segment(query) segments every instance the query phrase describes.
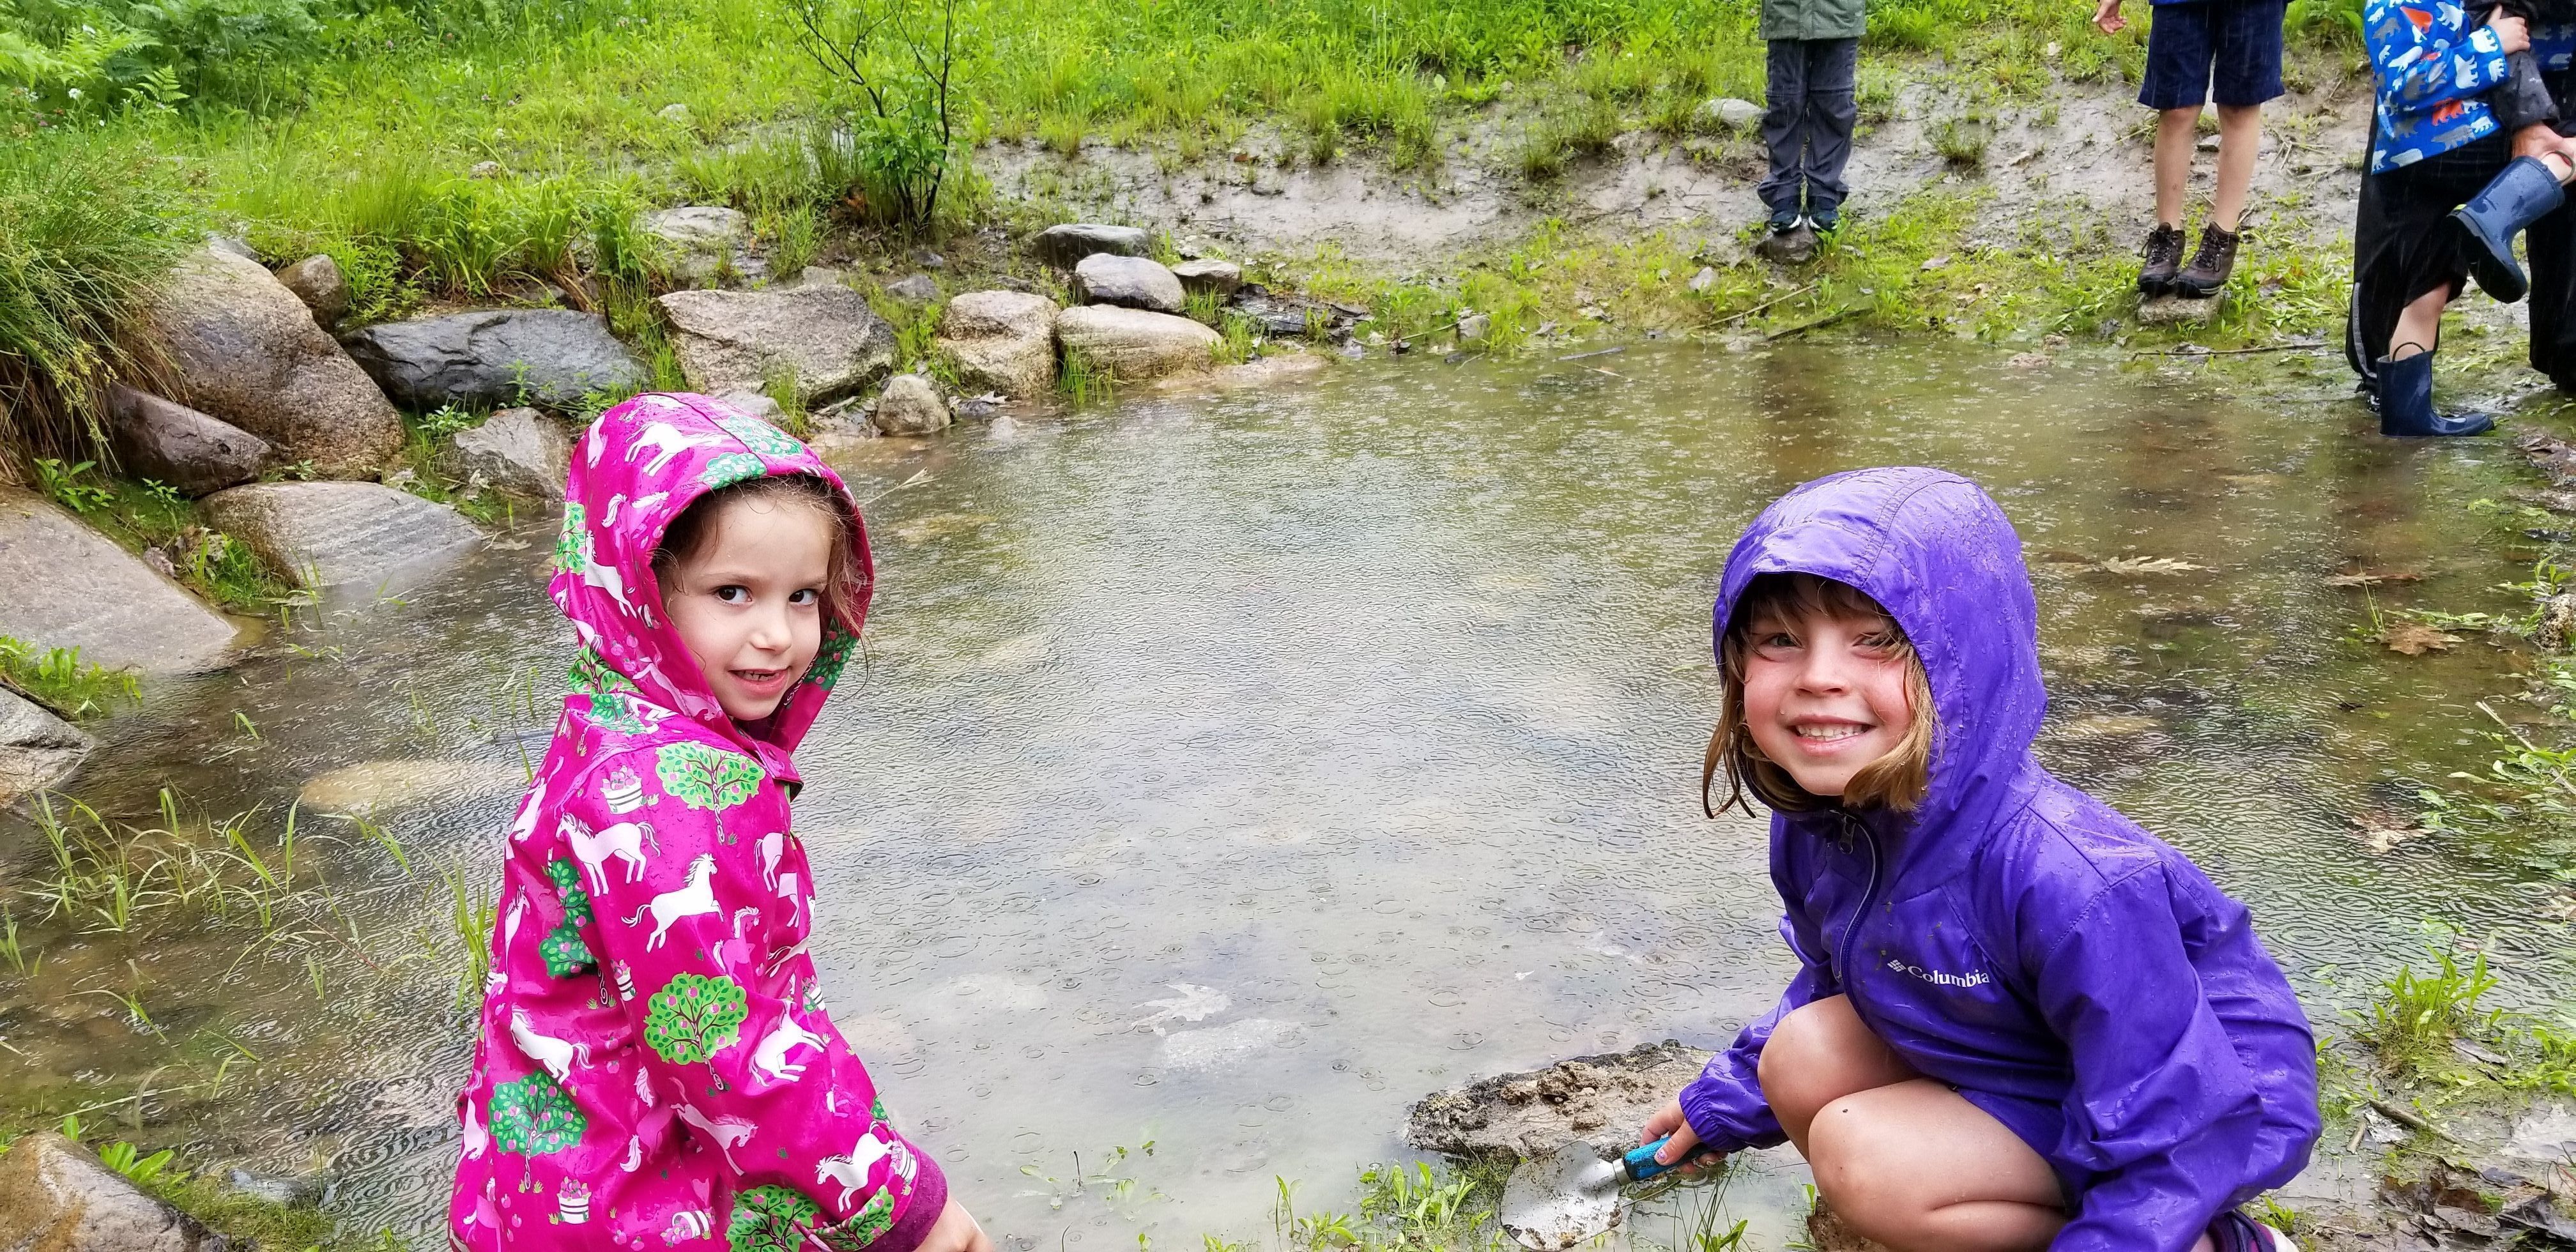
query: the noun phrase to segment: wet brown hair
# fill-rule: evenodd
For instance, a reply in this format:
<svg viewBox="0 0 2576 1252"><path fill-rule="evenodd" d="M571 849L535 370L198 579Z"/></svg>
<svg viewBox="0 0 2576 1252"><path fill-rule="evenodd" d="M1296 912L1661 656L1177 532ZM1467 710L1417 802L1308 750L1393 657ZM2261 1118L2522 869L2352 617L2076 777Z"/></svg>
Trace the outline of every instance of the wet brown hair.
<svg viewBox="0 0 2576 1252"><path fill-rule="evenodd" d="M716 518L734 503L750 503L809 509L828 523L831 537L822 601L831 620L854 635L859 629L870 584L858 558L854 536L857 526L851 504L826 479L810 474L781 474L752 478L709 492L695 500L670 523L652 554L651 565L657 582L666 588L680 565L696 556L709 540Z"/></svg>
<svg viewBox="0 0 2576 1252"><path fill-rule="evenodd" d="M1912 810L1927 793L1937 718L1925 669L1899 624L1875 600L1848 584L1806 573L1775 573L1754 577L1739 598L1720 648L1723 682L1720 718L1704 755L1702 801L1708 816L1739 805L1752 814L1745 792L1776 811L1805 812L1837 807ZM1747 639L1755 622L1768 619L1793 621L1810 616L1879 622L1894 641L1892 653L1906 664L1912 719L1903 738L1887 754L1856 771L1839 797L1819 797L1802 789L1786 769L1763 755L1747 730L1743 688ZM1710 806L1714 778L1722 766L1729 780L1730 796L1723 805Z"/></svg>

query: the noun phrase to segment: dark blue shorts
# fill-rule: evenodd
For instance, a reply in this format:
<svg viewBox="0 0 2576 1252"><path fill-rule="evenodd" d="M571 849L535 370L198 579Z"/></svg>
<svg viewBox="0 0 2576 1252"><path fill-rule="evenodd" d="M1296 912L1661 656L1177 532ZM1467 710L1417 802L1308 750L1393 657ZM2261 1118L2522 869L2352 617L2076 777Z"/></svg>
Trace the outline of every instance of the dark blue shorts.
<svg viewBox="0 0 2576 1252"><path fill-rule="evenodd" d="M2146 71L2138 101L2152 109L2195 108L2212 99L2221 106L2256 106L2283 95L2281 71L2286 0L2169 0L2153 5Z"/></svg>

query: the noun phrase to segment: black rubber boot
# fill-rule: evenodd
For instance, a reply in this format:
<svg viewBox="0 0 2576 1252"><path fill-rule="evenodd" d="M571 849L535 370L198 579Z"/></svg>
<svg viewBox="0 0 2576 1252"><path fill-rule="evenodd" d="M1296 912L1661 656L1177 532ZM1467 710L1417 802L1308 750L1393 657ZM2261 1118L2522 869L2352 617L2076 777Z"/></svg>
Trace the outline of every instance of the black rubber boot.
<svg viewBox="0 0 2576 1252"><path fill-rule="evenodd" d="M2562 205L2566 193L2549 166L2533 156L2514 159L2468 202L2449 215L2473 245L2465 249L2474 279L2489 296L2503 303L2520 301L2529 291L2528 279L2513 252L2513 238L2533 222Z"/></svg>
<svg viewBox="0 0 2576 1252"><path fill-rule="evenodd" d="M2493 429L2494 417L2483 413L2441 414L2435 410L2432 398L2433 353L2429 351L2402 358L2379 358L2375 363L2378 383L2376 396L2383 435L2393 437L2438 437L2478 435Z"/></svg>

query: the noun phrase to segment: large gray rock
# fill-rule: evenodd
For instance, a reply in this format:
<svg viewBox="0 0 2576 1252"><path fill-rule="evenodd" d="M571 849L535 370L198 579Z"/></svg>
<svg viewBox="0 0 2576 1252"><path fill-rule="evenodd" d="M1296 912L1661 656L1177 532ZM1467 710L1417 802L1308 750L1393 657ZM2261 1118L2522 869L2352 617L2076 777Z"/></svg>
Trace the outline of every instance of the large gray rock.
<svg viewBox="0 0 2576 1252"><path fill-rule="evenodd" d="M28 793L53 786L77 768L94 746L90 737L36 704L5 689L0 689L0 806L7 806Z"/></svg>
<svg viewBox="0 0 2576 1252"><path fill-rule="evenodd" d="M489 310L381 324L356 332L345 341L351 357L401 406L425 411L448 405L468 407L533 404L560 409L576 408L588 393L604 389L631 390L650 382L645 369L611 332L604 316L559 309Z"/></svg>
<svg viewBox="0 0 2576 1252"><path fill-rule="evenodd" d="M450 454L457 470L466 478L479 476L489 485L514 495L559 500L564 497L571 442L567 431L536 409L522 407L499 410L479 425L459 433L453 440Z"/></svg>
<svg viewBox="0 0 2576 1252"><path fill-rule="evenodd" d="M188 1215L146 1193L74 1141L47 1130L21 1138L0 1159L0 1252L224 1252L233 1245Z"/></svg>
<svg viewBox="0 0 2576 1252"><path fill-rule="evenodd" d="M1231 295L1241 287L1243 279L1240 266L1232 262L1210 258L1185 261L1170 270L1187 292L1211 292L1219 296Z"/></svg>
<svg viewBox="0 0 2576 1252"><path fill-rule="evenodd" d="M182 673L211 668L231 646L237 633L233 624L121 547L81 523L51 502L28 493L0 489L0 632L44 648L77 648L84 663L156 673Z"/></svg>
<svg viewBox="0 0 2576 1252"><path fill-rule="evenodd" d="M1714 132L1750 129L1759 122L1765 111L1762 106L1737 98L1722 97L1705 100L1694 112L1693 122L1703 131Z"/></svg>
<svg viewBox="0 0 2576 1252"><path fill-rule="evenodd" d="M639 232L655 241L664 268L693 281L702 281L714 274L727 259L734 258L749 235L749 219L739 211L723 206L686 206L643 214L637 221Z"/></svg>
<svg viewBox="0 0 2576 1252"><path fill-rule="evenodd" d="M337 323L349 310L351 297L345 276L336 261L328 254L317 254L291 264L276 272L277 279L310 309L317 323L327 328Z"/></svg>
<svg viewBox="0 0 2576 1252"><path fill-rule="evenodd" d="M845 287L818 286L752 291L680 291L661 296L658 302L673 331L672 343L691 388L708 395L740 390L761 391L772 374L791 374L799 400L808 407L859 392L892 371L896 352L895 331L857 292Z"/></svg>
<svg viewBox="0 0 2576 1252"><path fill-rule="evenodd" d="M1056 318L1056 338L1068 354L1077 352L1121 381L1153 378L1210 366L1220 335L1196 321L1163 313L1105 305L1064 308Z"/></svg>
<svg viewBox="0 0 2576 1252"><path fill-rule="evenodd" d="M199 496L256 478L276 451L265 440L199 411L147 393L118 385L109 391L108 408L111 443L121 470L132 476L164 483L190 496Z"/></svg>
<svg viewBox="0 0 2576 1252"><path fill-rule="evenodd" d="M1032 242L1032 248L1041 261L1070 270L1086 257L1101 253L1128 256L1148 256L1151 251L1151 236L1142 228L1089 223L1058 224L1040 233Z"/></svg>
<svg viewBox="0 0 2576 1252"><path fill-rule="evenodd" d="M1074 269L1074 283L1085 304L1115 305L1176 314L1184 307L1183 285L1171 270L1148 258L1097 253L1080 261Z"/></svg>
<svg viewBox="0 0 2576 1252"><path fill-rule="evenodd" d="M1056 360L1053 338L1058 306L1046 297L1030 293L997 290L964 293L951 300L942 313L933 349L953 365L959 382L970 390L988 390L1019 398L1043 394L1054 386Z"/></svg>
<svg viewBox="0 0 2576 1252"><path fill-rule="evenodd" d="M304 587L319 589L359 585L377 589L425 572L480 540L480 531L449 508L380 484L349 482L277 482L238 487L209 497L202 504L211 522L290 574Z"/></svg>
<svg viewBox="0 0 2576 1252"><path fill-rule="evenodd" d="M887 435L924 435L936 432L950 425L951 413L935 382L920 374L901 374L889 379L879 399L872 421L880 433Z"/></svg>
<svg viewBox="0 0 2576 1252"><path fill-rule="evenodd" d="M150 316L150 327L164 341L182 384L172 398L281 446L289 458L312 461L322 473L346 476L374 472L404 440L399 417L377 386L315 322L310 309L257 262L210 250L192 254L181 262Z"/></svg>

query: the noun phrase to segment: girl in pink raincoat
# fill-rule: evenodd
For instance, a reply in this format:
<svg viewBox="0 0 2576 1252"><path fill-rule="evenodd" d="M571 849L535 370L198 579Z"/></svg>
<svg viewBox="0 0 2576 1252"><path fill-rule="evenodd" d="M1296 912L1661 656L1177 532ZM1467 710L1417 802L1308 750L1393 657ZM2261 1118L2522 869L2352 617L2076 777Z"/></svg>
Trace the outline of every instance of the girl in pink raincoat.
<svg viewBox="0 0 2576 1252"><path fill-rule="evenodd" d="M475 1067L460 1101L465 1143L449 1210L455 1247L991 1252L928 1155L895 1133L868 1074L830 1021L807 949L813 879L788 811L799 778L789 757L840 677L862 622L872 574L864 528L841 480L798 441L703 396L645 394L607 411L576 446L550 590L584 644L552 743L510 830Z"/></svg>

